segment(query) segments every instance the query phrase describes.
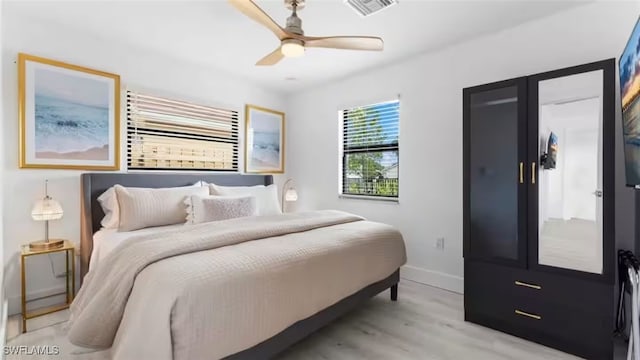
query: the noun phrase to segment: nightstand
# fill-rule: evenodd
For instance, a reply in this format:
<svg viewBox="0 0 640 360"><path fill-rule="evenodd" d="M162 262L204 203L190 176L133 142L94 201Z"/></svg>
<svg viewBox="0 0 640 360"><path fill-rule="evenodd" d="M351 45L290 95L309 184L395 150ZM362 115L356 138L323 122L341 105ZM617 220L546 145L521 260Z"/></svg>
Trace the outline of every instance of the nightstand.
<svg viewBox="0 0 640 360"><path fill-rule="evenodd" d="M21 295L22 317L22 333L27 332L26 324L28 319L30 319L68 308L73 300L75 292L75 249L74 245L71 241L65 240L63 246L58 248L45 250L34 250L30 249L28 244L21 247ZM26 307L27 302L26 297L26 274L25 259L31 256L55 253L58 252L65 252L66 258L66 294L66 301L64 304L56 305L27 312ZM61 295L62 293L54 295Z"/></svg>

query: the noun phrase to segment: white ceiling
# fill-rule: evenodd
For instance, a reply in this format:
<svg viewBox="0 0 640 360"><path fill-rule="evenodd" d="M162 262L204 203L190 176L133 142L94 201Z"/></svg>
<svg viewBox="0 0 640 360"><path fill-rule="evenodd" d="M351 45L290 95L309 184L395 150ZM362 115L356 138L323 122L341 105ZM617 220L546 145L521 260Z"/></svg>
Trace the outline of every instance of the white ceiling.
<svg viewBox="0 0 640 360"><path fill-rule="evenodd" d="M579 100L602 97L603 89L603 70L596 70L588 72L576 74L544 80L539 83L539 102L541 105L546 104L559 104Z"/></svg>
<svg viewBox="0 0 640 360"><path fill-rule="evenodd" d="M541 129L549 128L555 131L562 129L581 129L598 130L602 119L601 115L602 109L601 100L603 92L603 70L589 72L554 78L539 82L539 100L541 115Z"/></svg>
<svg viewBox="0 0 640 360"><path fill-rule="evenodd" d="M357 73L384 64L389 64L416 54L438 49L584 4L584 1L529 1L521 0L499 1L441 1L401 0L399 4L367 18L362 18L344 4L342 0L307 0L307 7L299 12L306 35L317 36L346 35L382 36L386 44L383 52L365 52L323 49L308 49L304 57L284 60L274 67L255 67L254 63L279 45L275 36L266 29L239 13L224 0L200 1L177 0L173 1L37 1L11 1L10 9L42 21L53 22L103 38L213 67L242 76L274 89L288 92ZM282 25L289 14L281 0L254 0L273 18ZM285 80L292 77L297 80Z"/></svg>

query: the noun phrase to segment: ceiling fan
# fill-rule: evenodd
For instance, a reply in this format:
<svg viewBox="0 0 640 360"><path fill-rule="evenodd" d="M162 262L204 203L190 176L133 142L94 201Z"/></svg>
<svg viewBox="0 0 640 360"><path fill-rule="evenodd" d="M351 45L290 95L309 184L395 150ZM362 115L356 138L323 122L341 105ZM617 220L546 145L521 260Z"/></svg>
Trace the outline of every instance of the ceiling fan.
<svg viewBox="0 0 640 360"><path fill-rule="evenodd" d="M292 11L292 15L286 19L286 27L282 28L276 22L251 0L228 0L234 7L247 16L271 30L278 38L281 42L280 47L257 62L256 65L266 66L275 65L285 57L298 57L304 55L306 47L327 48L358 50L379 51L383 50L383 41L380 37L360 36L345 36L315 37L305 36L302 27L302 21L297 15L297 11L304 7L306 0L284 0L287 8Z"/></svg>

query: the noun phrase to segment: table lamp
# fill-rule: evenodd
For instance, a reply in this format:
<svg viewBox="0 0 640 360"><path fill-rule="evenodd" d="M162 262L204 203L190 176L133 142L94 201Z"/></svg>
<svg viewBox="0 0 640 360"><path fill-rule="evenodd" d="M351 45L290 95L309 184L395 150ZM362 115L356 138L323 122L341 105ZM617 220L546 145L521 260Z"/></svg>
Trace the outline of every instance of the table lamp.
<svg viewBox="0 0 640 360"><path fill-rule="evenodd" d="M298 195L296 190L294 186L290 184L293 183L293 179L289 179L284 183L282 191L282 206L283 212L286 212L285 209L286 202L294 202L298 200Z"/></svg>
<svg viewBox="0 0 640 360"><path fill-rule="evenodd" d="M45 180L45 197L35 203L31 213L32 218L37 221L45 221L45 239L43 240L32 242L29 245L30 249L40 251L58 248L62 247L64 244L64 240L60 239L49 239L49 220L57 220L63 218L63 211L61 205L56 201L51 198L48 194L48 180Z"/></svg>

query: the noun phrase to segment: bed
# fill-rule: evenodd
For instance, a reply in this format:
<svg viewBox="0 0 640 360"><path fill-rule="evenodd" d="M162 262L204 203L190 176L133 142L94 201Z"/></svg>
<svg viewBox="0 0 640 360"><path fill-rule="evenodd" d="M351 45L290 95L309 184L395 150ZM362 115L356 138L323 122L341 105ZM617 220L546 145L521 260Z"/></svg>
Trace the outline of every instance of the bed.
<svg viewBox="0 0 640 360"><path fill-rule="evenodd" d="M218 225L200 224L187 231L179 226L148 230L138 238L151 242L163 238L180 238L179 244L197 244L205 234L225 234L225 228L242 228L249 238L222 244L215 248L175 256L146 264L132 276L131 288L126 288L127 274L111 286L109 278L98 279L106 270L92 272L80 291L87 290L75 308L89 307L104 299L89 297L86 292L97 293L98 283L114 287L106 295L123 293L126 298L122 315L118 313L107 319L91 314L91 319L72 319L70 336L79 339L99 324L101 332L108 332L109 324L117 319L113 356L117 358L151 356L155 359L199 358L206 352L208 358L241 359L268 359L386 289L390 289L391 300L397 300L397 285L399 281L399 268L406 260L405 248L399 233L390 227L338 212L318 212L318 214L290 214L259 218L226 220ZM127 242L127 235L99 230L104 213L97 200L99 195L116 184L131 187L159 188L184 186L200 181L229 186L271 185L273 181L272 176L227 174L144 174L88 173L81 175L81 276L83 281L93 262L106 262L98 267L122 267L129 263L124 260L119 263L107 254L116 251L118 241ZM167 311L165 329L159 329L155 340L153 332L163 326L153 326L147 331L141 324L159 316L145 313L144 306L137 304L146 298L161 269L185 267L183 263L204 264L208 261L218 264L237 256L246 256L251 250L256 261L249 267L272 266L273 260L285 265L293 274L280 273L280 279L262 274L253 280L252 286L240 286L243 281L253 275L231 274L234 280L226 285L204 291L201 286L175 291L177 295L165 295L173 302ZM287 302L289 298L280 290L292 287L290 299L300 299L300 291L294 287L304 269L316 266L325 258L332 266L326 265L326 275L316 270L313 284L309 284L309 292L324 281L323 290L308 298L312 302L319 299L317 304L300 303L282 304L271 302L275 309L262 309L268 301L260 302L257 294ZM271 318L276 325L258 323L248 328L236 320L255 313L266 314L289 308L297 314L282 313ZM199 313L195 302L204 303L211 295L211 302L225 309L219 314ZM144 348L132 342L141 330L157 346ZM227 349L218 353L203 345L199 352L192 350L205 343L215 342L218 337ZM353 270L366 280L349 280L350 275L337 272L343 266L358 266ZM279 254L268 255L269 249L279 249L279 245L290 259L277 259ZM109 342L82 343L75 344L96 348L111 347ZM203 326L206 331L181 330L180 321L191 327ZM354 265L345 260L347 253L335 253L334 249L345 246ZM264 230L268 236L259 237L252 235L251 228ZM209 331L218 317L223 330ZM248 333L236 335L244 338L233 346L235 339L233 331ZM172 288L171 279L162 279L165 287ZM308 251L303 247L305 240L314 245ZM250 316L244 323L263 318ZM149 304L149 312L160 310ZM217 279L217 284L224 284L225 279ZM203 278L197 274L191 274L191 278ZM370 259L363 254L370 250ZM232 323L227 317L235 314ZM106 248L104 242L113 242ZM111 308L109 303L101 307Z"/></svg>

